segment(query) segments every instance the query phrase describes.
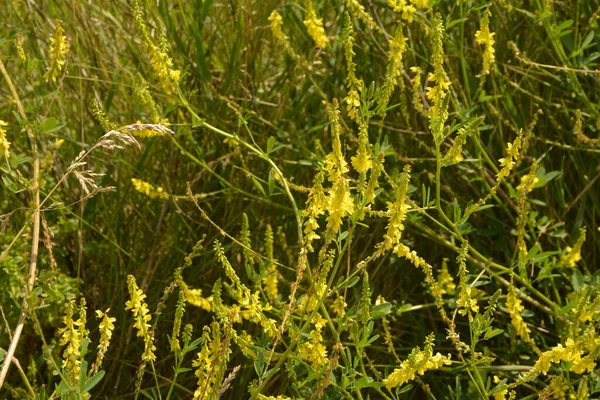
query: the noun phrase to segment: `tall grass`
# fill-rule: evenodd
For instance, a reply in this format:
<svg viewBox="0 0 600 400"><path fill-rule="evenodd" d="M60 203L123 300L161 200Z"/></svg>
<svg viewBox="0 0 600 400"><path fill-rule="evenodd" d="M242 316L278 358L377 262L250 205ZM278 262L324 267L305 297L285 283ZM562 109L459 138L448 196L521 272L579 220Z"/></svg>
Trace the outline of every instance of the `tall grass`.
<svg viewBox="0 0 600 400"><path fill-rule="evenodd" d="M58 2L8 1L0 10L0 137L1 169L0 306L0 398L35 398L371 398L595 398L600 391L596 360L599 356L600 282L597 272L600 158L598 77L600 3L596 1L305 1L137 1Z"/></svg>

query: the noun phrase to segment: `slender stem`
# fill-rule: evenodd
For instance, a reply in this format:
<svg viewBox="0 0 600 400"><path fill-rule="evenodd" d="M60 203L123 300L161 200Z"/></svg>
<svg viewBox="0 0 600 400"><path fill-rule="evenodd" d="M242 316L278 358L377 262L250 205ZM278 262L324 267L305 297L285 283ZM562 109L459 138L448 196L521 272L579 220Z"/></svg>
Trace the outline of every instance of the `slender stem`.
<svg viewBox="0 0 600 400"><path fill-rule="evenodd" d="M32 167L33 167L31 192L33 197L33 210L32 235L31 254L29 272L26 286L25 295L16 328L11 342L5 357L3 366L0 372L0 389L2 388L9 370L14 355L24 326L26 313L28 309L28 301L35 282L40 232L40 207L39 174L40 164L37 143L30 125L27 123L25 127L30 143L32 151ZM25 112L15 87L1 59L0 60L0 71L4 77L15 101L20 117L27 121Z"/></svg>

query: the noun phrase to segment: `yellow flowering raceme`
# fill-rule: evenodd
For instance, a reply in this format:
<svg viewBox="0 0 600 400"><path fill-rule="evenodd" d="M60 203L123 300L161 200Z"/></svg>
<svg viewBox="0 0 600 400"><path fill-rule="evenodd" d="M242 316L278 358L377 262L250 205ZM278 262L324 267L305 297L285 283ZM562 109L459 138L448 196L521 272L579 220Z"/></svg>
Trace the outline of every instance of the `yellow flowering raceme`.
<svg viewBox="0 0 600 400"><path fill-rule="evenodd" d="M308 3L306 18L303 22L306 27L309 34L319 48L326 48L328 41L323 25L323 20L320 18L318 18L312 6L312 2L309 0Z"/></svg>
<svg viewBox="0 0 600 400"><path fill-rule="evenodd" d="M56 22L54 35L50 40L50 47L49 51L51 60L50 64L44 76L46 82L50 81L55 82L64 68L66 61L66 56L69 49L69 45L60 21Z"/></svg>
<svg viewBox="0 0 600 400"><path fill-rule="evenodd" d="M150 324L151 318L147 304L144 300L146 297L142 289L138 288L134 275L128 275L127 280L130 299L126 303L125 310L131 310L135 318L134 326L138 331L137 336L143 338L145 347L142 357L142 361L152 361L157 360L154 351L157 349L153 343L154 339Z"/></svg>
<svg viewBox="0 0 600 400"><path fill-rule="evenodd" d="M423 375L426 371L438 369L445 365L451 365L451 355L444 356L439 353L433 354L433 335L430 335L427 339L425 348L422 352L419 347L414 348L407 359L401 363L400 367L395 369L383 382L389 389L406 383L415 379L419 375Z"/></svg>
<svg viewBox="0 0 600 400"><path fill-rule="evenodd" d="M484 47L483 60L483 65L482 74L487 76L490 72L490 69L493 64L495 60L495 51L494 46L495 42L494 37L495 33L490 32L489 23L489 18L491 14L489 8L484 11L483 16L481 20L480 30L476 31L475 38L476 42Z"/></svg>
<svg viewBox="0 0 600 400"><path fill-rule="evenodd" d="M8 123L2 120L0 120L0 154L4 154L4 156L8 158L10 155L9 148L10 150L10 142L8 141L6 136L7 132L4 128L9 125L8 124Z"/></svg>
<svg viewBox="0 0 600 400"><path fill-rule="evenodd" d="M511 318L511 322L516 331L517 335L523 339L526 343L530 344L535 351L539 353L538 349L530 335L530 330L523 319L521 314L524 310L521 300L517 297L515 289L513 285L510 285L508 291L506 302L506 307Z"/></svg>
<svg viewBox="0 0 600 400"><path fill-rule="evenodd" d="M565 254L561 258L562 264L568 267L573 268L577 262L581 260L581 250L582 246L585 241L586 237L586 230L584 226L580 230L579 236L573 247L567 246L565 250Z"/></svg>
<svg viewBox="0 0 600 400"><path fill-rule="evenodd" d="M96 314L97 318L101 320L99 325L100 339L98 346L98 352L96 360L92 368L92 373L96 373L99 369L102 363L105 354L110 344L114 328L114 322L116 322L116 318L108 316L109 309L105 310L107 311L96 310Z"/></svg>
<svg viewBox="0 0 600 400"><path fill-rule="evenodd" d="M165 192L161 186L156 187L149 183L139 179L133 178L132 177L131 181L136 191L137 191L151 198L167 199L169 198L169 194Z"/></svg>
<svg viewBox="0 0 600 400"><path fill-rule="evenodd" d="M73 298L70 298L66 305L66 313L63 319L64 327L60 328L58 332L61 336L59 343L61 346L66 345L63 355L62 367L66 376L71 379L74 383L78 381L81 362L81 358L80 347L83 340L81 327L82 323L81 319L75 320L73 318L74 314L75 302Z"/></svg>

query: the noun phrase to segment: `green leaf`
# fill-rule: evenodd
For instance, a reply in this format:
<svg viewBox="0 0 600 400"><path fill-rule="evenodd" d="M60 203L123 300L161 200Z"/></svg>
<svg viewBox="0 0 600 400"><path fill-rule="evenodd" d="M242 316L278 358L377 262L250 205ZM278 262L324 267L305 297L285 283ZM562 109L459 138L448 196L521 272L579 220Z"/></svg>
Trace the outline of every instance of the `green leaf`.
<svg viewBox="0 0 600 400"><path fill-rule="evenodd" d="M94 375L85 383L84 392L85 393L89 392L91 390L101 381L105 374L105 371L101 370L102 371L99 371Z"/></svg>
<svg viewBox="0 0 600 400"><path fill-rule="evenodd" d="M352 384L352 388L358 389L367 388L377 388L385 386L382 382L374 382L374 379L370 377L364 376Z"/></svg>

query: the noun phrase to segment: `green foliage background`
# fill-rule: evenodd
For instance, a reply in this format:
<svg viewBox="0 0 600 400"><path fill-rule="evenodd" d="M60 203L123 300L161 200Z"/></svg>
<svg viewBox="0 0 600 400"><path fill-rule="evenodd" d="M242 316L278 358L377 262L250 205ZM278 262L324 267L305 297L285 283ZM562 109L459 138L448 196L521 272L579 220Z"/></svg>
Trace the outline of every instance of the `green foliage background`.
<svg viewBox="0 0 600 400"><path fill-rule="evenodd" d="M125 309L127 274L135 275L153 311L173 273L203 234L210 245L215 238L224 242L229 260L245 282L243 251L201 215L186 193L208 194L198 202L213 222L230 235L239 237L243 212L249 216L252 248L263 253L266 224L275 228L275 258L285 265L280 286L284 305L295 275L298 249L296 218L280 185L263 159L195 122L183 106L160 89L141 44L128 1L7 1L0 8L0 53L33 125L42 161L40 191L46 195L61 178L72 159L106 132L94 118L91 102L94 98L117 126L148 121L154 111L167 120L176 135L142 140L142 149L93 153L88 165L103 175L97 183L116 190L79 202L84 195L76 180L69 177L51 196L52 209L43 212L44 244L40 249L36 294L44 298L35 310L50 348L59 356L58 333L67 295L85 296L90 310L110 308L118 322L105 364L106 375L93 393L100 398L130 397L141 350ZM441 188L442 206L449 216L488 193L507 145L522 129L528 144L523 159L490 204L495 205L472 216L460 229L472 247L501 266L512 268L553 303L552 314L526 302L524 315L540 348L547 349L563 341L563 314L570 312L568 295L585 287L598 288L600 176L600 109L598 61L600 54L599 2L595 1L439 1L407 22L384 1L361 2L381 30L369 28L354 18L357 76L379 88L385 80L390 36L399 24L408 40L401 85L393 93L385 121L372 118L371 142L377 141L380 121L386 172L394 179L408 162L412 165L410 199L426 206L435 195L435 149L426 118L415 110L410 80L412 65L431 73L431 23L434 12L440 12L444 23L444 66L451 82L449 123L457 125L476 117L484 117L478 134L466 141L464 163L444 169ZM330 40L326 49L317 49L303 24L305 3L292 1L212 0L161 1L142 2L144 17L154 40L167 42L175 67L183 71L180 86L191 107L209 123L266 151L270 137L276 141L270 156L291 183L309 188L331 146L328 115L323 102L347 96L342 30L347 7L343 1L313 1ZM4 80L0 85L0 119L6 121L12 159L2 160L0 250L9 250L0 261L0 301L7 324L0 324L0 348L6 349L21 308L31 246L30 143ZM436 336L436 351L454 352L421 271L394 255L387 255L368 267L373 303L379 294L393 305L389 317L395 348L402 360L433 331ZM496 361L481 366L485 379L499 373L512 380L522 365L533 365L537 357L512 331L502 300L494 323L505 331L478 349ZM451 274L457 276L457 238L419 213L409 213L403 240L437 269L447 257ZM39 393L52 393L56 379L46 364L39 333L28 318L16 355ZM525 236L532 253L524 272L516 269L518 207L515 188L535 163L539 181L531 196ZM356 230L339 275L369 255L385 233L386 219L367 217ZM463 398L475 392L466 375L450 367L421 377L436 398ZM187 284L209 295L216 280L223 275L209 244L183 275ZM70 46L65 72L55 84L42 79L49 60L48 43L57 20L61 20ZM167 338L174 318L176 296L171 296L157 326L157 375L170 380L172 364ZM489 77L481 78L482 48L473 40L484 8L491 10L490 30L495 33L496 62ZM472 263L470 281L476 278L482 306L510 275L486 265ZM236 349L228 366L243 365L226 396L232 399L248 397L247 387L257 376L251 363ZM306 66L289 57L271 33L268 17L275 8L283 15L283 29ZM385 378L396 365L381 337L369 349L369 361ZM560 266L560 257L585 226L588 234L576 269ZM271 381L264 393L311 397L313 385L294 391L284 372ZM167 200L151 199L133 189L131 178L143 179L175 195ZM342 144L348 161L359 143L356 128L343 111ZM214 315L189 305L183 321L194 325L197 336ZM25 395L20 376L13 369L1 397ZM180 378L176 396L190 397L197 381L191 374ZM157 107L151 111L135 93L145 81ZM390 185L383 185L376 204L382 211L393 195ZM520 391L516 398L535 396L545 385L543 379ZM348 308L357 306L362 284L348 289ZM27 62L17 59L16 37L22 35ZM585 379L591 394L600 390L597 373ZM404 398L425 398L425 389L417 384ZM469 336L469 322L465 317L457 322L462 338ZM571 377L572 393L580 392L582 377ZM294 191L297 204L302 209L307 193ZM344 398L333 389L326 391L328 398ZM259 326L247 328L261 342ZM90 337L98 338L94 323ZM448 298L450 312L456 299ZM143 387L154 385L149 377ZM379 394L365 390L374 399Z"/></svg>

